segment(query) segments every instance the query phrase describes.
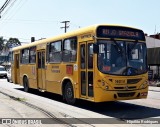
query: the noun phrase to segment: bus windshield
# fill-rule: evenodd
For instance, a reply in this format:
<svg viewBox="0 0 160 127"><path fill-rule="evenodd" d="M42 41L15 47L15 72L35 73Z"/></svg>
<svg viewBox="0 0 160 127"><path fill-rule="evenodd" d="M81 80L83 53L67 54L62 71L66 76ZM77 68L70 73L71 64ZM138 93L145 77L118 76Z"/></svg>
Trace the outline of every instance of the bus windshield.
<svg viewBox="0 0 160 127"><path fill-rule="evenodd" d="M103 40L99 40L98 42L99 46L98 59L98 68L102 73L106 73L116 75L137 75L145 73L147 70L147 66L146 45L145 43L135 42L117 41L111 41Z"/></svg>

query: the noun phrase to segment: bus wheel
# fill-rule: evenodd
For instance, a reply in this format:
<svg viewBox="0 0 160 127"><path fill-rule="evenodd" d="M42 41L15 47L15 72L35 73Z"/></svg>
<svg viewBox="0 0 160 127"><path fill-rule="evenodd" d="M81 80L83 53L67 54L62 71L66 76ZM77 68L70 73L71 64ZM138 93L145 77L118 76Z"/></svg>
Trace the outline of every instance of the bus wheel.
<svg viewBox="0 0 160 127"><path fill-rule="evenodd" d="M64 94L66 95L64 95L67 102L69 104L73 105L75 103L76 99L75 100L74 95L73 88L71 82L68 82L65 87L65 91Z"/></svg>
<svg viewBox="0 0 160 127"><path fill-rule="evenodd" d="M24 91L27 92L29 91L29 86L27 77L24 77L23 81Z"/></svg>

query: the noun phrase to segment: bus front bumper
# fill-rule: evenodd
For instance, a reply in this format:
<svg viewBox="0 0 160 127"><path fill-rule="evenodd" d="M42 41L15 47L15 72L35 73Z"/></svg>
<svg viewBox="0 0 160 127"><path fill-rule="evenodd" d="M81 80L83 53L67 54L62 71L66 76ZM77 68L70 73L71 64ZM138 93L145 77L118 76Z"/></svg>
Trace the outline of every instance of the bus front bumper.
<svg viewBox="0 0 160 127"><path fill-rule="evenodd" d="M95 102L102 102L111 101L124 100L139 99L143 98L147 98L148 92L148 87L147 87L144 89L133 90L127 91L128 90L124 91L108 91L100 88L98 89L97 90L95 97Z"/></svg>

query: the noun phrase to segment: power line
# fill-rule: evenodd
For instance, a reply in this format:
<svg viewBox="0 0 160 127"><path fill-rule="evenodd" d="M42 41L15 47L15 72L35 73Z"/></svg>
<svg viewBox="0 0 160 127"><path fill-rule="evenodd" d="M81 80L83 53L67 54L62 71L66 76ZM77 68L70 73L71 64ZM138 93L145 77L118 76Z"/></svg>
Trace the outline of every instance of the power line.
<svg viewBox="0 0 160 127"><path fill-rule="evenodd" d="M66 24L70 22L71 21L64 21L60 23L64 23L65 25L66 26L60 28L63 29L64 27L65 31L65 34L67 32L67 28L68 28L70 27Z"/></svg>
<svg viewBox="0 0 160 127"><path fill-rule="evenodd" d="M31 20L17 19L4 19L2 20L8 23L21 23L19 22L26 23L53 23L54 22L58 23L61 21L51 20Z"/></svg>
<svg viewBox="0 0 160 127"><path fill-rule="evenodd" d="M17 0L14 0L9 6L5 12L4 12L2 16L4 17L13 6Z"/></svg>
<svg viewBox="0 0 160 127"><path fill-rule="evenodd" d="M73 23L70 23L71 25L77 28L81 28L81 26Z"/></svg>
<svg viewBox="0 0 160 127"><path fill-rule="evenodd" d="M28 0L20 0L18 4L18 1L17 3L13 11L12 11L10 15L7 15L9 16L4 19L5 20L9 20L13 18L11 17L15 17L14 16L18 10L20 10L22 7L27 1ZM14 2L13 1L11 6L10 4L10 9L12 7L16 0ZM5 13L7 13L6 11Z"/></svg>
<svg viewBox="0 0 160 127"><path fill-rule="evenodd" d="M12 0L6 0L5 2L0 9L0 17L1 19L1 14L11 1Z"/></svg>
<svg viewBox="0 0 160 127"><path fill-rule="evenodd" d="M0 13L2 13L2 12L7 6L11 0L6 0L6 1L2 6L0 9Z"/></svg>
<svg viewBox="0 0 160 127"><path fill-rule="evenodd" d="M17 0L14 0L9 6L8 8L7 6L7 11L6 9L2 16L3 17L0 23L1 23L0 29L1 29L6 26L6 24L9 22L5 22L7 18L8 19L10 19L14 16L12 15L10 14L9 16L8 14L6 18L6 14L8 13L9 9L13 8L13 6ZM16 4L15 8L16 6L16 10L17 12L18 8L22 7L22 5L28 0L20 0L20 2ZM12 14L14 13L15 15L15 10L11 11ZM22 4L22 2L23 2L23 3ZM19 5L20 5L20 6L19 7ZM4 17L5 17L5 18L4 19Z"/></svg>

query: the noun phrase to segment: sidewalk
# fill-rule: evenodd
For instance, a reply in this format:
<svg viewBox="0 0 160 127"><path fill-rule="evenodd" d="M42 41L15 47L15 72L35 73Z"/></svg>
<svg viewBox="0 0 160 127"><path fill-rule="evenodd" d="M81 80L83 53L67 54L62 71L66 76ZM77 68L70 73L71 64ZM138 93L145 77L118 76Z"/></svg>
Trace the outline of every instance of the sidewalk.
<svg viewBox="0 0 160 127"><path fill-rule="evenodd" d="M160 92L160 87L153 86L149 86L149 91L153 91Z"/></svg>

